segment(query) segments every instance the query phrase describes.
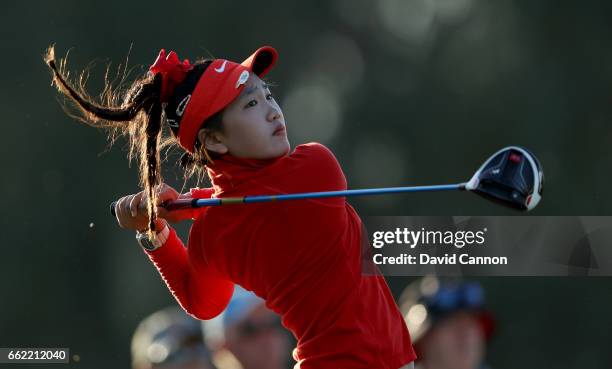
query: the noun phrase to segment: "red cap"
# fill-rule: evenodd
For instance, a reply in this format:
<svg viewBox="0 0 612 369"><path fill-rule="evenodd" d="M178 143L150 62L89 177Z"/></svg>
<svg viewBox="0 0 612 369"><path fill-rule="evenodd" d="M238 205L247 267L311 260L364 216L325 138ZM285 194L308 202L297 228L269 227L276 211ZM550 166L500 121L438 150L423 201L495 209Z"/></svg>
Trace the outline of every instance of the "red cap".
<svg viewBox="0 0 612 369"><path fill-rule="evenodd" d="M262 46L240 64L224 59L215 59L207 68L199 80L194 90L186 102L178 133L179 142L183 148L189 152L193 152L197 134L202 124L205 120L223 109L241 93L251 72L260 77L265 76L274 65L278 57L277 51L269 46Z"/></svg>

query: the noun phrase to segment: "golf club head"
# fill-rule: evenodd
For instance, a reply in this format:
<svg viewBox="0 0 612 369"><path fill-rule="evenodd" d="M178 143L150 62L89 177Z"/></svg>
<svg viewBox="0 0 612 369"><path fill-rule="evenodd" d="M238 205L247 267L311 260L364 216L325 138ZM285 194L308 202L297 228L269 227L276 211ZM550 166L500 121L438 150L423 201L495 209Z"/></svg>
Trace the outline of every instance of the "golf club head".
<svg viewBox="0 0 612 369"><path fill-rule="evenodd" d="M500 150L494 154L478 169L474 175L465 185L465 189L472 191L486 198L519 210L528 211L534 208L542 198L542 194L544 177L541 165L538 160L531 152L524 148L516 146L510 146Z"/></svg>

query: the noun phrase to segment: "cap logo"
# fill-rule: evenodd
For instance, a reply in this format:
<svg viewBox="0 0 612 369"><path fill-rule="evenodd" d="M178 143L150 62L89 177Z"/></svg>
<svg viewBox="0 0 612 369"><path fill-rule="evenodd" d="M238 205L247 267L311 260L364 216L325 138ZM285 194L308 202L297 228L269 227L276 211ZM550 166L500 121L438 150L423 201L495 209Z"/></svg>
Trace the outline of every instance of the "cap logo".
<svg viewBox="0 0 612 369"><path fill-rule="evenodd" d="M224 60L224 61L221 67L213 69L215 70L215 71L219 73L223 73L224 69L225 71L225 65L226 67L227 60Z"/></svg>
<svg viewBox="0 0 612 369"><path fill-rule="evenodd" d="M191 94L188 94L178 105L176 111L176 115L180 117L182 116L191 97Z"/></svg>
<svg viewBox="0 0 612 369"><path fill-rule="evenodd" d="M235 88L237 88L248 80L249 76L249 72L246 70L244 70L240 75L236 83Z"/></svg>

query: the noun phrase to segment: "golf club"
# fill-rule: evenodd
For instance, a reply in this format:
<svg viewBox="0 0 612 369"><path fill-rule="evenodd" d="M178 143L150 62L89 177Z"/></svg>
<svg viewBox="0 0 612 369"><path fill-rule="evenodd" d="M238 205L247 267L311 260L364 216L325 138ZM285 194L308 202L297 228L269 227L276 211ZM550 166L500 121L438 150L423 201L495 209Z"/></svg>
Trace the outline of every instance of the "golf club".
<svg viewBox="0 0 612 369"><path fill-rule="evenodd" d="M181 199L161 204L168 210L237 204L334 197L342 197L417 192L425 192L463 190L471 191L483 197L509 207L524 211L528 211L534 208L541 201L544 177L541 165L535 156L525 148L514 146L509 146L498 151L489 158L476 172L469 181L455 184L364 189L272 195L257 195L237 197L201 199ZM110 206L111 215L115 216L115 201Z"/></svg>

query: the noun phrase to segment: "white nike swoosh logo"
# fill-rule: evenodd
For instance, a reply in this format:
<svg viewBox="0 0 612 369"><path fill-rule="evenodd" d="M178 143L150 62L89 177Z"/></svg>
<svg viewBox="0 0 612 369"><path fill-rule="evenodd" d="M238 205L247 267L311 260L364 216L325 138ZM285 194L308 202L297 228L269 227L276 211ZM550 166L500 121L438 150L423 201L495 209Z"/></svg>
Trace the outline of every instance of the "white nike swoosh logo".
<svg viewBox="0 0 612 369"><path fill-rule="evenodd" d="M221 67L219 68L215 68L215 71L219 73L222 73L224 71L227 61L228 60L224 61Z"/></svg>

